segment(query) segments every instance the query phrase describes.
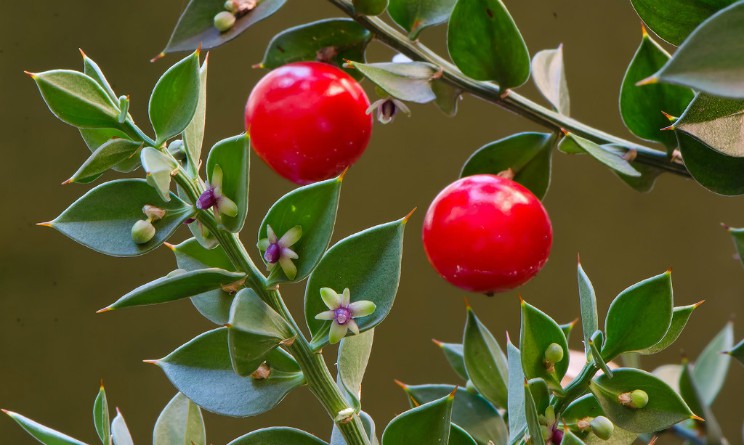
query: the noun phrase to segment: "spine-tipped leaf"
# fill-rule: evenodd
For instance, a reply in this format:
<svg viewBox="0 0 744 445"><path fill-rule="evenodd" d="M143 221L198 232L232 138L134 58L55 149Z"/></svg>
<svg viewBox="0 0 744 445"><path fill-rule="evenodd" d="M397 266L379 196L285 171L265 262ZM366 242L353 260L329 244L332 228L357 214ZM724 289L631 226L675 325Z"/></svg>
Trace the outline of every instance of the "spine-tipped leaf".
<svg viewBox="0 0 744 445"><path fill-rule="evenodd" d="M167 70L158 81L152 92L149 103L149 116L157 137L158 145L183 131L189 124L194 116L200 96L199 52L195 52L180 61Z"/></svg>
<svg viewBox="0 0 744 445"><path fill-rule="evenodd" d="M464 356L467 372L473 384L484 397L498 407L507 407L507 390L508 368L506 357L493 336L474 314L472 308L468 307L468 317L464 333Z"/></svg>
<svg viewBox="0 0 744 445"><path fill-rule="evenodd" d="M153 445L206 445L206 432L203 417L200 408L181 393L178 393L166 406L160 414L155 425L153 435Z"/></svg>

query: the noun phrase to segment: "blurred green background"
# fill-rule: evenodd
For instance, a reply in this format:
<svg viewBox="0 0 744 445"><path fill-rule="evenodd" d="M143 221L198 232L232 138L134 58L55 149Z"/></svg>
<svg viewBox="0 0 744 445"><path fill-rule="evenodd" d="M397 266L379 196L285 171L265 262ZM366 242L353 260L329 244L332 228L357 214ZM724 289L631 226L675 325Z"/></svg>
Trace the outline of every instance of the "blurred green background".
<svg viewBox="0 0 744 445"><path fill-rule="evenodd" d="M96 439L89 415L99 380L104 378L110 401L122 410L138 443L148 443L158 413L175 392L161 371L141 360L159 358L211 326L186 301L101 315L94 313L127 291L174 268L170 252L164 247L141 259L118 259L101 256L36 223L53 218L88 188L79 185L59 186L89 154L75 130L54 119L22 70L39 71L55 68L81 69L79 47L100 64L117 91L131 96L133 115L144 124L149 93L160 74L178 57L149 62L163 47L185 3L181 0L108 2L50 1L4 2L0 22L0 124L2 139L2 209L0 247L0 407L12 409L88 442ZM553 183L545 202L554 224L555 238L551 259L541 274L518 292L563 323L579 315L575 273L577 251L595 286L602 314L613 297L626 286L672 267L677 304L690 304L706 298L676 345L642 363L649 370L664 362L678 362L681 349L693 358L734 314L743 312L744 271L732 257L734 247L719 222L743 226L742 200L713 195L691 181L664 175L650 194L636 193L591 159L555 153ZM401 117L389 126L377 126L369 149L345 180L335 239L406 214L413 206L419 208L408 227L402 281L394 312L379 329L364 389L364 405L381 426L408 406L404 395L393 383L394 377L408 383L458 382L430 340L459 341L464 319L463 293L441 280L427 264L419 238L423 212L437 192L456 177L463 162L480 145L515 132L536 129L531 123L472 97L464 97L457 119L447 118L432 106L412 106L412 118ZM629 136L618 117L617 96L623 73L641 38L640 22L627 1L514 0L507 2L532 52L563 43L574 117L622 136ZM323 0L291 0L277 15L249 30L235 41L211 53L206 145L241 132L244 101L263 71L253 69L271 36L287 27L340 14ZM327 438L331 425L306 389L293 392L277 409L254 419L232 419L206 414L209 443L221 444L256 428L278 424L301 427ZM252 247L258 224L271 203L293 187L253 157L250 218L241 237ZM518 333L519 309L516 291L492 297L468 295L481 318L502 341L505 332ZM733 444L740 442L744 369L733 364L727 386L713 406ZM0 418L0 444L29 444L33 441L7 418ZM444 28L425 31L422 39L443 52ZM285 288L286 300L300 315L302 285ZM385 61L392 53L376 44L368 58ZM525 94L537 99L534 88L527 85ZM180 230L175 239L186 238L187 230ZM329 362L336 351L328 349Z"/></svg>

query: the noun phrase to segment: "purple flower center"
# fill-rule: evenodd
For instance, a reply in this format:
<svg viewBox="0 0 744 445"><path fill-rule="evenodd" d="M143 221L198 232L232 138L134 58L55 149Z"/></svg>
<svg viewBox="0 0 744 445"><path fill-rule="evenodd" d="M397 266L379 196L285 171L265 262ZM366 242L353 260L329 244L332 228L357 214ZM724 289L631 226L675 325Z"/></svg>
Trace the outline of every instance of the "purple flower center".
<svg viewBox="0 0 744 445"><path fill-rule="evenodd" d="M206 190L201 194L197 201L196 206L197 208L202 210L210 208L216 205L218 201L218 197L215 194L215 190L212 186L208 186Z"/></svg>
<svg viewBox="0 0 744 445"><path fill-rule="evenodd" d="M281 248L278 243L271 243L267 248L264 255L264 259L270 264L274 264L279 261L281 254Z"/></svg>
<svg viewBox="0 0 744 445"><path fill-rule="evenodd" d="M551 436L550 440L553 445L557 445L561 444L564 435L563 431L559 429L558 429L555 424L552 429Z"/></svg>
<svg viewBox="0 0 744 445"><path fill-rule="evenodd" d="M340 307L334 310L334 316L335 320L338 324L343 325L347 323L352 317L351 310L347 307Z"/></svg>
<svg viewBox="0 0 744 445"><path fill-rule="evenodd" d="M381 114L386 118L390 119L396 114L397 108L395 104L392 100L388 99L381 104L380 109Z"/></svg>

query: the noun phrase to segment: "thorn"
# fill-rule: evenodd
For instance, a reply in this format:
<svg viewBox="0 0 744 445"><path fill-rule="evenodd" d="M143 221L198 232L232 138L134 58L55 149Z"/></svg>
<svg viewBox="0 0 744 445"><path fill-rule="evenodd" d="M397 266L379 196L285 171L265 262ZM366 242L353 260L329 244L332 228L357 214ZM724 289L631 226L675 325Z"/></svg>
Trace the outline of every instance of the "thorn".
<svg viewBox="0 0 744 445"><path fill-rule="evenodd" d="M176 247L176 246L170 243L166 242L164 242L163 245L172 251L175 251Z"/></svg>
<svg viewBox="0 0 744 445"><path fill-rule="evenodd" d="M700 306L705 303L706 300L702 300L698 302L694 304L693 303L694 309L696 309Z"/></svg>
<svg viewBox="0 0 744 445"><path fill-rule="evenodd" d="M511 343L510 336L508 330L505 331L505 332L507 343Z"/></svg>
<svg viewBox="0 0 744 445"><path fill-rule="evenodd" d="M673 124L666 127L660 128L660 131L672 131L676 129L676 126Z"/></svg>
<svg viewBox="0 0 744 445"><path fill-rule="evenodd" d="M143 363L149 364L158 365L158 360L143 360Z"/></svg>
<svg viewBox="0 0 744 445"><path fill-rule="evenodd" d="M444 343L436 339L432 339L432 342L437 346L441 348L442 346L443 348Z"/></svg>
<svg viewBox="0 0 744 445"><path fill-rule="evenodd" d="M61 185L67 185L74 182L73 179L74 178L69 178L71 179L68 179L62 182Z"/></svg>
<svg viewBox="0 0 744 445"><path fill-rule="evenodd" d="M643 86L651 84L655 84L659 82L659 78L655 75L646 78L636 83L635 86Z"/></svg>
<svg viewBox="0 0 744 445"><path fill-rule="evenodd" d="M165 52L162 52L150 59L151 64L152 63L156 62L159 60L165 57L166 56Z"/></svg>
<svg viewBox="0 0 744 445"><path fill-rule="evenodd" d="M453 400L459 388L460 387L456 385L453 390L448 396L448 399Z"/></svg>
<svg viewBox="0 0 744 445"><path fill-rule="evenodd" d="M721 222L720 224L725 230L730 231L731 229L731 227L725 223Z"/></svg>
<svg viewBox="0 0 744 445"><path fill-rule="evenodd" d="M104 390L104 387L103 378L101 378L100 383L100 390Z"/></svg>
<svg viewBox="0 0 744 445"><path fill-rule="evenodd" d="M84 59L88 58L84 51L83 52L82 48L79 48L79 51L81 55L83 58Z"/></svg>
<svg viewBox="0 0 744 445"><path fill-rule="evenodd" d="M119 407L115 407L115 409L117 413L117 415L121 415L121 411L120 411Z"/></svg>
<svg viewBox="0 0 744 445"><path fill-rule="evenodd" d="M108 312L113 310L114 308L110 307L107 307L97 310L96 313L97 314Z"/></svg>
<svg viewBox="0 0 744 445"><path fill-rule="evenodd" d="M577 261L578 265L581 265L580 253L578 251L577 253Z"/></svg>
<svg viewBox="0 0 744 445"><path fill-rule="evenodd" d="M519 294L518 297L520 301L520 305L522 305L526 304L526 303L521 294Z"/></svg>
<svg viewBox="0 0 744 445"><path fill-rule="evenodd" d="M33 79L36 79L36 73L34 73L27 71L24 70L23 72L29 76Z"/></svg>
<svg viewBox="0 0 744 445"><path fill-rule="evenodd" d="M667 274L671 275L672 271L672 267L670 265L670 268L669 266L665 272Z"/></svg>
<svg viewBox="0 0 744 445"><path fill-rule="evenodd" d="M252 67L250 68L255 69L263 69L264 67L263 63L257 63L250 66Z"/></svg>
<svg viewBox="0 0 744 445"><path fill-rule="evenodd" d="M671 122L675 122L678 118L679 117L674 116L663 111L660 112Z"/></svg>
<svg viewBox="0 0 744 445"><path fill-rule="evenodd" d="M565 136L569 136L570 134L570 132L564 128L560 128L560 130L564 135Z"/></svg>
<svg viewBox="0 0 744 445"><path fill-rule="evenodd" d="M691 417L691 419L701 422L705 422L705 419L702 418L694 414Z"/></svg>
<svg viewBox="0 0 744 445"><path fill-rule="evenodd" d="M408 385L397 379L394 379L394 383L407 392L408 390Z"/></svg>
<svg viewBox="0 0 744 445"><path fill-rule="evenodd" d="M649 37L647 28L643 22L641 22L642 39L643 37L644 39Z"/></svg>
<svg viewBox="0 0 744 445"><path fill-rule="evenodd" d="M651 440L648 443L648 445L655 445L656 441L657 441L659 436L653 436Z"/></svg>
<svg viewBox="0 0 744 445"><path fill-rule="evenodd" d="M405 224L407 223L410 218L417 209L417 207L415 207L402 219L402 223Z"/></svg>
<svg viewBox="0 0 744 445"><path fill-rule="evenodd" d="M47 222L36 223L37 226L49 227L53 227L53 222L51 221Z"/></svg>
<svg viewBox="0 0 744 445"><path fill-rule="evenodd" d="M205 60L204 58L203 66L206 66L208 64L209 56L210 54L208 50L205 55Z"/></svg>
<svg viewBox="0 0 744 445"><path fill-rule="evenodd" d="M202 48L202 42L200 42L196 50L195 49L195 53L198 57L200 55Z"/></svg>
<svg viewBox="0 0 744 445"><path fill-rule="evenodd" d="M350 167L346 167L337 178L338 183L339 182L342 182Z"/></svg>
<svg viewBox="0 0 744 445"><path fill-rule="evenodd" d="M468 297L464 297L464 302L466 309L466 310L470 311L472 310L472 306L470 304Z"/></svg>
<svg viewBox="0 0 744 445"><path fill-rule="evenodd" d="M10 416L12 416L14 413L6 409L0 409L0 411L1 411L6 414Z"/></svg>

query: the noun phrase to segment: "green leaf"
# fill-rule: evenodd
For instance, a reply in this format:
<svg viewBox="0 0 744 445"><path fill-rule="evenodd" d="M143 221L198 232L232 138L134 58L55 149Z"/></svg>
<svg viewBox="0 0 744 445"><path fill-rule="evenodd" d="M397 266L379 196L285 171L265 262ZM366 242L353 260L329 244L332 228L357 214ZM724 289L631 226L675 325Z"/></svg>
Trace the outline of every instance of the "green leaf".
<svg viewBox="0 0 744 445"><path fill-rule="evenodd" d="M373 328L383 321L392 308L399 283L404 229L407 221L407 217L402 219L370 228L341 240L328 250L310 276L305 292L305 317L313 339L313 346L317 348L325 344L329 340L327 335L330 322L315 319L316 314L328 310L320 297L320 288L328 287L339 292L346 288L350 289L351 301L371 300L377 307L371 315L356 320L361 331L365 331Z"/></svg>
<svg viewBox="0 0 744 445"><path fill-rule="evenodd" d="M453 117L457 114L458 106L463 91L440 78L441 79L434 79L431 83L431 87L436 97L434 103L446 116Z"/></svg>
<svg viewBox="0 0 744 445"><path fill-rule="evenodd" d="M357 14L364 15L375 16L383 13L386 9L388 5L388 0L352 0L352 3Z"/></svg>
<svg viewBox="0 0 744 445"><path fill-rule="evenodd" d="M520 343L521 361L526 379L540 378L544 379L552 389L561 389L560 383L569 366L569 353L566 339L559 325L551 318L543 312L522 300L521 305L521 324ZM558 344L563 352L563 359L550 366L546 366L545 352L552 343Z"/></svg>
<svg viewBox="0 0 744 445"><path fill-rule="evenodd" d="M507 340L508 374L508 404L507 409L509 425L509 431L508 444L516 444L524 434L527 427L525 413L525 399L524 384L525 378L521 362L520 351L512 344L510 340Z"/></svg>
<svg viewBox="0 0 744 445"><path fill-rule="evenodd" d="M196 108L192 119L183 132L183 141L185 145L187 157L189 161L188 165L191 175L194 177L198 176L198 170L201 156L204 134L206 114L207 96L208 58L206 58L199 71L199 95Z"/></svg>
<svg viewBox="0 0 744 445"><path fill-rule="evenodd" d="M508 368L506 357L493 336L474 314L472 308L468 307L467 312L468 316L464 333L464 356L467 373L473 384L484 397L498 407L507 407L507 390Z"/></svg>
<svg viewBox="0 0 744 445"><path fill-rule="evenodd" d="M527 381L538 413L544 413L548 406L552 392L548 387L547 382L541 378L534 378Z"/></svg>
<svg viewBox="0 0 744 445"><path fill-rule="evenodd" d="M637 351L638 352L646 355L655 354L667 348L676 341L686 325L692 313L702 302L693 305L674 307L672 315L672 320L668 330L662 339L655 345L645 349Z"/></svg>
<svg viewBox="0 0 744 445"><path fill-rule="evenodd" d="M550 49L542 50L535 54L532 61L532 71L533 79L538 89L551 104L557 112L566 116L570 115L570 100L565 73L563 55L563 46L561 45L556 49Z"/></svg>
<svg viewBox="0 0 744 445"><path fill-rule="evenodd" d="M103 445L109 445L110 439L110 418L107 397L103 385L102 383L95 399L93 409L93 418L96 431Z"/></svg>
<svg viewBox="0 0 744 445"><path fill-rule="evenodd" d="M68 70L53 70L31 75L51 112L61 120L70 125L81 128L118 128L118 108L106 92L94 79L80 72Z"/></svg>
<svg viewBox="0 0 744 445"><path fill-rule="evenodd" d="M570 339L571 334L575 326L578 319L573 320L575 321L559 325L567 341L567 343Z"/></svg>
<svg viewBox="0 0 744 445"><path fill-rule="evenodd" d="M331 60L322 59L326 62L330 62L339 67L343 67L345 60L365 60L365 49L372 39L373 34L352 19L346 18L332 18L309 23L287 29L274 36L268 46L260 66L269 69L273 69L286 64L299 61L314 61L320 58L319 50L332 55ZM350 75L360 78L360 73L353 69L345 69Z"/></svg>
<svg viewBox="0 0 744 445"><path fill-rule="evenodd" d="M531 443L540 445L544 445L545 443L540 426L536 404L528 383L524 380L523 387L525 406L524 406L527 429Z"/></svg>
<svg viewBox="0 0 744 445"><path fill-rule="evenodd" d="M635 190L644 193L649 192L653 189L657 177L663 173L663 170L646 164L637 164L632 167L640 173L640 176L628 176L618 172L614 172L622 181ZM606 149L616 150L619 146L612 144L603 145ZM623 153L628 150L624 148L621 148Z"/></svg>
<svg viewBox="0 0 744 445"><path fill-rule="evenodd" d="M439 399L452 393L457 389L452 409L451 421L461 427L480 445L488 445L489 441L499 444L506 444L507 434L507 429L501 414L491 404L478 394L471 393L462 388L458 388L451 385L401 385L414 406L424 404Z"/></svg>
<svg viewBox="0 0 744 445"><path fill-rule="evenodd" d="M497 174L511 169L514 175L513 180L525 186L539 198L543 199L547 192L550 183L551 171L552 148L556 139L549 133L523 132L508 137L485 145L472 154L465 164L460 174L461 177L479 174Z"/></svg>
<svg viewBox="0 0 744 445"><path fill-rule="evenodd" d="M183 59L168 69L157 82L152 92L149 103L149 116L156 134L156 146L185 130L194 117L200 97L200 77L199 52L197 51Z"/></svg>
<svg viewBox="0 0 744 445"><path fill-rule="evenodd" d="M451 426L450 434L448 444L451 445L478 445L476 441L464 429L453 423Z"/></svg>
<svg viewBox="0 0 744 445"><path fill-rule="evenodd" d="M624 429L637 433L649 433L665 429L677 423L690 418L693 414L683 400L665 383L653 375L642 370L626 368L617 368L612 378L602 375L594 379L590 384L590 389L598 401L606 415L614 423ZM640 389L648 394L648 403L644 408L636 409L625 407L618 402L618 395Z"/></svg>
<svg viewBox="0 0 744 445"><path fill-rule="evenodd" d="M207 268L198 270L178 272L155 280L145 284L131 291L110 305L98 312L102 312L129 307L170 302L211 291L241 280L247 276L241 272L236 272L215 268Z"/></svg>
<svg viewBox="0 0 744 445"><path fill-rule="evenodd" d="M636 135L641 138L662 143L670 150L676 148L677 142L675 135L670 131L662 131L662 128L668 127L671 123L663 113L673 116L680 116L693 98L694 94L691 89L672 85L659 84L639 87L636 83L652 75L660 69L670 58L669 54L644 31L642 41L628 67L622 83L619 102L621 115L626 126Z"/></svg>
<svg viewBox="0 0 744 445"><path fill-rule="evenodd" d="M666 0L662 2L655 0L631 0L633 7L647 26L663 39L677 47L700 23L720 9L735 2L737 0Z"/></svg>
<svg viewBox="0 0 744 445"><path fill-rule="evenodd" d="M469 380L465 366L464 357L464 349L462 344L456 343L446 343L435 341L435 343L442 351L446 359L450 366L460 378L466 381Z"/></svg>
<svg viewBox="0 0 744 445"><path fill-rule="evenodd" d="M287 367L289 360L280 349L274 350L267 360L272 372L268 379L260 380L238 376L233 370L228 349L227 328L219 328L200 335L156 363L180 392L204 409L218 414L237 417L255 416L269 410L275 406L293 389L303 384L304 378L295 362Z"/></svg>
<svg viewBox="0 0 744 445"><path fill-rule="evenodd" d="M202 270L208 268L216 268L226 270L235 271L235 268L221 246L217 246L213 249L204 249L195 238L191 238L175 246L170 246L176 258L178 268L188 271ZM224 325L228 323L230 309L234 296L220 287L191 297L192 302L199 312L215 324Z"/></svg>
<svg viewBox="0 0 744 445"><path fill-rule="evenodd" d="M744 84L741 80L744 75L744 58L735 56L741 54L741 36L739 31L744 25L744 2L739 1L719 11L707 19L689 35L672 57L648 82L657 81L686 86L713 95L736 98L744 98Z"/></svg>
<svg viewBox="0 0 744 445"><path fill-rule="evenodd" d="M562 420L567 423L575 423L579 420L588 417L607 416L593 394L587 394L573 401L563 412L561 416ZM590 432L579 434L580 439L587 445L631 445L637 438L638 434L625 430L615 425L612 434L608 440L604 441Z"/></svg>
<svg viewBox="0 0 744 445"><path fill-rule="evenodd" d="M597 304L595 292L592 284L579 261L577 270L578 280L578 285L580 304L583 336L585 347L585 352L589 353L589 340L594 333L599 329L598 324Z"/></svg>
<svg viewBox="0 0 744 445"><path fill-rule="evenodd" d="M740 364L744 365L744 340L742 340L732 348L725 352L729 355L735 358Z"/></svg>
<svg viewBox="0 0 744 445"><path fill-rule="evenodd" d="M728 370L731 357L723 352L733 349L734 343L733 323L729 322L724 327L711 341L705 348L697 358L694 365L692 375L700 391L702 399L708 406L712 405L724 384Z"/></svg>
<svg viewBox="0 0 744 445"><path fill-rule="evenodd" d="M169 201L170 193L170 185L173 172L179 167L175 160L158 150L151 147L144 147L141 152L140 157L143 168L146 172L147 183L153 187L164 201Z"/></svg>
<svg viewBox="0 0 744 445"><path fill-rule="evenodd" d="M356 62L352 62L353 67L391 96L401 100L419 103L427 103L435 100L436 96L432 89L432 82L439 74L437 67L428 62L387 62L367 64Z"/></svg>
<svg viewBox="0 0 744 445"><path fill-rule="evenodd" d="M118 129L112 128L81 128L79 130L82 138L92 153L96 151L102 145L114 139L134 140L131 136ZM128 173L134 170L140 166L140 161L139 156L132 156L111 168L116 171Z"/></svg>
<svg viewBox="0 0 744 445"><path fill-rule="evenodd" d="M730 99L706 95L701 93L696 96L684 113L674 124L674 128L691 136L724 155L735 157L744 157L744 136L740 130L744 124L744 100L738 99Z"/></svg>
<svg viewBox="0 0 744 445"><path fill-rule="evenodd" d="M411 409L395 417L388 425L382 435L382 445L409 445L413 443L420 445L448 445L450 436L452 407L455 394L450 394L443 397Z"/></svg>
<svg viewBox="0 0 744 445"><path fill-rule="evenodd" d="M695 181L707 189L715 193L728 196L744 194L744 177L741 173L744 169L744 158L733 157L722 154L683 132L677 131L680 151L685 162L685 166Z"/></svg>
<svg viewBox="0 0 744 445"><path fill-rule="evenodd" d="M336 218L342 182L342 176L298 188L281 197L270 209L261 224L258 234L258 240L267 238L267 226L271 226L276 236L280 237L294 227L299 225L302 229L302 237L290 248L298 254L298 259L293 261L297 269L297 273L293 280L288 280L280 266L269 278L269 285L289 281L300 281L307 277L317 266L330 242Z"/></svg>
<svg viewBox="0 0 744 445"><path fill-rule="evenodd" d="M306 432L297 429L286 427L272 427L254 431L232 441L227 445L327 445L325 442Z"/></svg>
<svg viewBox="0 0 744 445"><path fill-rule="evenodd" d="M140 160L138 159L137 152L142 145L137 142L131 141L127 139L111 139L95 150L92 154L70 178L64 183L88 183L93 181L106 171L132 158L136 161Z"/></svg>
<svg viewBox="0 0 744 445"><path fill-rule="evenodd" d="M561 441L561 445L585 445L585 443L580 439L570 430L566 429L563 436Z"/></svg>
<svg viewBox="0 0 744 445"><path fill-rule="evenodd" d="M422 30L430 26L436 25L447 22L454 7L456 0L390 0L388 8L388 13L393 20L400 26L408 32L409 39L416 40Z"/></svg>
<svg viewBox="0 0 744 445"><path fill-rule="evenodd" d="M166 406L161 413L158 418L155 425L153 435L153 445L206 445L206 434L204 422L200 408L179 392Z"/></svg>
<svg viewBox="0 0 744 445"><path fill-rule="evenodd" d="M70 238L98 252L113 256L137 256L149 252L167 240L184 221L193 214L193 209L171 193L171 202L163 202L156 192L142 179L122 179L102 184L92 189L76 201L53 221L47 224ZM166 211L165 217L154 223L156 233L153 239L145 244L136 244L131 237L131 229L136 221L146 219L141 209L147 204L156 206Z"/></svg>
<svg viewBox="0 0 744 445"><path fill-rule="evenodd" d="M272 15L285 4L287 0L261 0L255 8L237 19L234 25L228 31L221 33L214 26L214 17L217 13L225 11L224 0L191 0L179 19L177 24L163 53L169 53L181 51L194 51L199 47L206 49L217 47L233 39L254 24Z"/></svg>
<svg viewBox="0 0 744 445"><path fill-rule="evenodd" d="M111 429L112 437L113 441L113 445L133 445L133 441L132 437L125 420L121 413L117 408L117 414L112 422Z"/></svg>
<svg viewBox="0 0 744 445"><path fill-rule="evenodd" d="M115 104L118 103L118 97L113 90L98 64L87 56L82 50L80 50L83 60L83 73L97 82L103 89Z"/></svg>
<svg viewBox="0 0 744 445"><path fill-rule="evenodd" d="M560 142L558 146L559 150L569 154L578 154L587 153L600 162L613 170L628 176L637 177L641 175L631 164L614 150L608 149L597 144L589 140L571 133L568 133Z"/></svg>
<svg viewBox="0 0 744 445"><path fill-rule="evenodd" d="M705 429L705 443L711 445L721 445L728 442L722 441L722 432L717 420L709 405L706 403L698 385L693 376L692 366L686 362L682 366L682 371L679 384L680 394L693 412L703 416Z"/></svg>
<svg viewBox="0 0 744 445"><path fill-rule="evenodd" d="M622 353L638 351L652 347L663 339L671 324L673 309L673 296L671 278L671 273L668 271L662 274L649 278L633 285L622 291L611 303L605 322L605 332L606 336L602 351L603 358L608 362Z"/></svg>
<svg viewBox="0 0 744 445"><path fill-rule="evenodd" d="M207 178L211 182L215 166L219 165L223 173L221 189L223 195L229 198L237 205L238 212L235 217L220 213L220 222L227 230L236 233L242 230L248 211L250 156L249 137L245 134L242 134L220 141L211 148L206 165Z"/></svg>
<svg viewBox="0 0 744 445"><path fill-rule="evenodd" d="M368 363L373 343L374 335L374 329L372 329L360 334L344 338L340 343L337 362L338 372L338 376L337 380L341 381L341 386L351 393L357 403L361 398L361 394L362 382Z"/></svg>
<svg viewBox="0 0 744 445"><path fill-rule="evenodd" d="M79 441L64 434L51 429L21 415L7 410L2 411L16 422L30 435L43 444L48 445L87 445L83 442Z"/></svg>
<svg viewBox="0 0 744 445"><path fill-rule="evenodd" d="M464 74L476 80L491 80L497 82L502 90L520 86L526 82L530 73L530 59L528 50L518 28L501 0L458 0L450 17L447 40L448 49L453 61Z"/></svg>

